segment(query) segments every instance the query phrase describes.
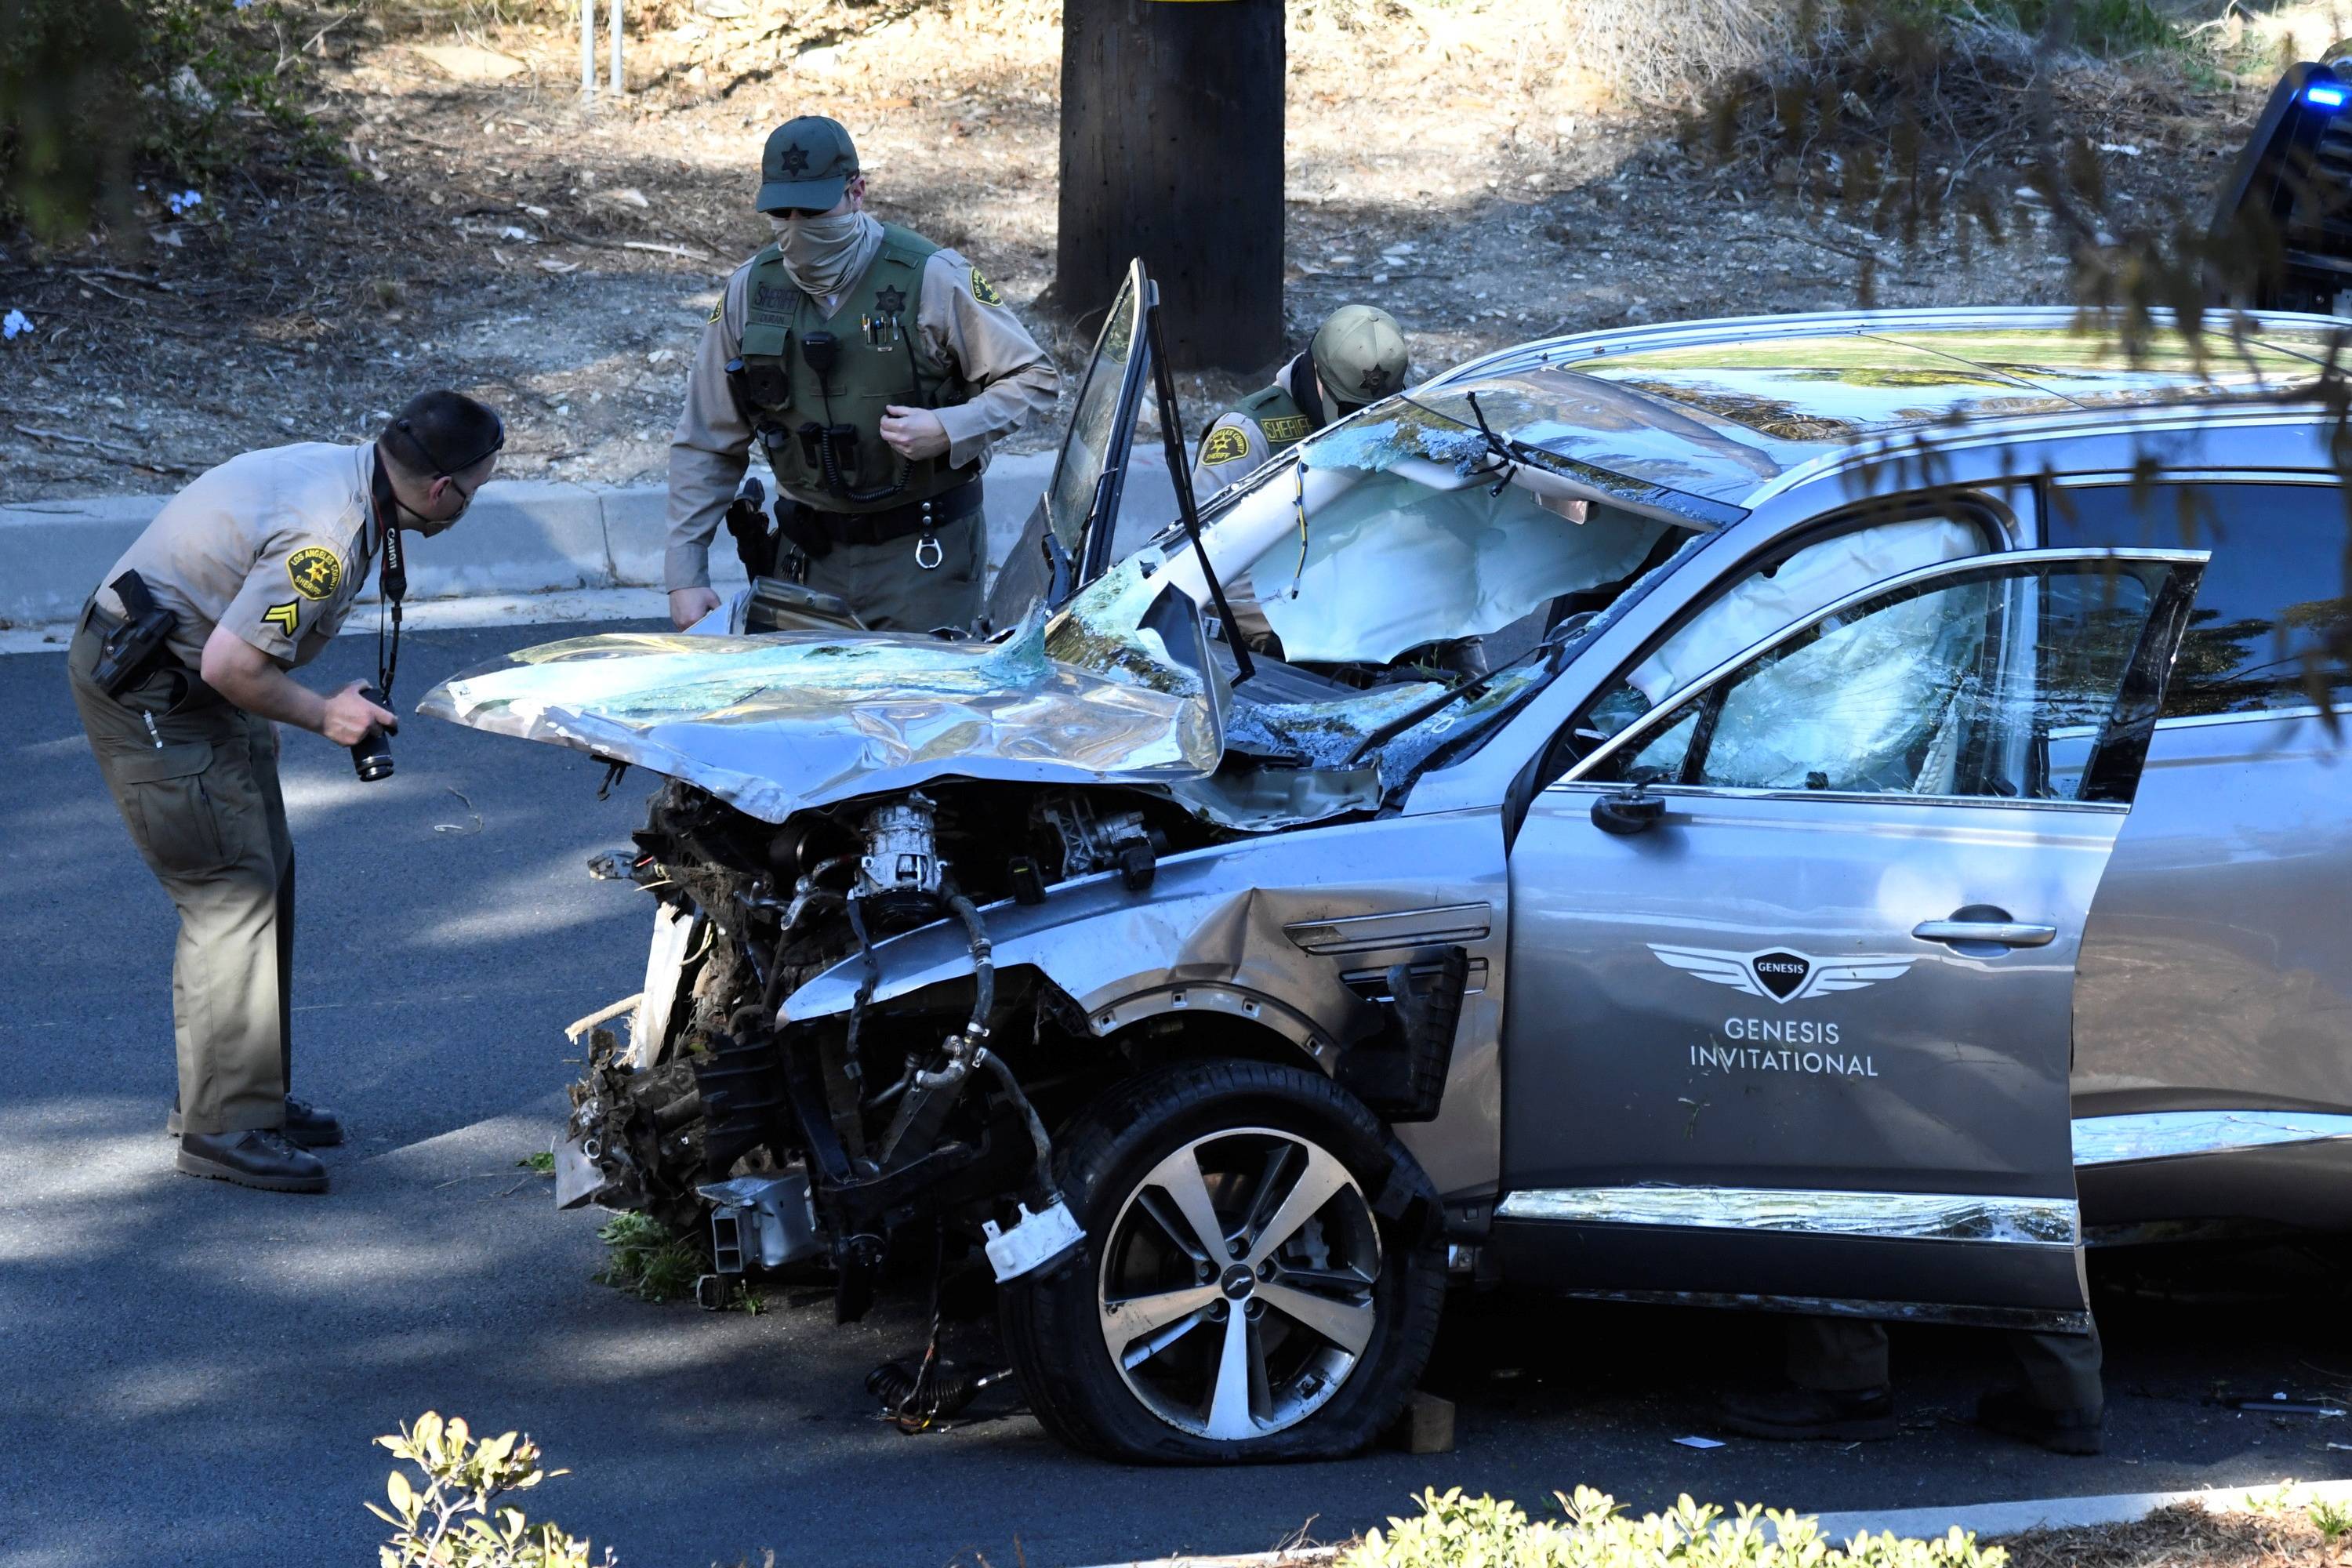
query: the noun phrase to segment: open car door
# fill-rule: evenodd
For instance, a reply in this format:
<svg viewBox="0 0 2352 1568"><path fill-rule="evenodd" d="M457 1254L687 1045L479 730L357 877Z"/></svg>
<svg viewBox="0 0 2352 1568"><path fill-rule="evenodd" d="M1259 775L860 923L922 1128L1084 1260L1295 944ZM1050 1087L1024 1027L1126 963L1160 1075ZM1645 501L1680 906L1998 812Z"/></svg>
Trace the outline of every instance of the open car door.
<svg viewBox="0 0 2352 1568"><path fill-rule="evenodd" d="M1077 395L1068 429L1049 483L1001 570L988 597L987 624L1001 630L1015 624L1040 601L1055 609L1109 565L1112 540L1140 405L1150 367L1145 320L1154 294L1140 258L1134 260L1110 306Z"/></svg>
<svg viewBox="0 0 2352 1568"><path fill-rule="evenodd" d="M2183 552L2029 551L1945 562L1859 591L1737 655L1581 759L1539 794L1511 851L1511 994L1505 1026L1505 1188L1496 1216L1508 1271L1588 1293L2082 1331L2087 1328L2070 1132L2069 1074L2074 961L2094 893L2131 803L2205 556Z"/></svg>

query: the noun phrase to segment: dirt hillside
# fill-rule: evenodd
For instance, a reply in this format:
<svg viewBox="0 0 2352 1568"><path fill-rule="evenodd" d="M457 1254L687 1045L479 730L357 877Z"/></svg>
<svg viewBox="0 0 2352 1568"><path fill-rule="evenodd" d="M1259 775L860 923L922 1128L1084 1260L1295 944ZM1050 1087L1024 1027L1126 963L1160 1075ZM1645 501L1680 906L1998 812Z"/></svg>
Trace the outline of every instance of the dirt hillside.
<svg viewBox="0 0 2352 1568"><path fill-rule="evenodd" d="M872 180L876 210L966 251L1074 367L1085 349L1037 299L1050 283L1055 218L1058 12L1037 0L887 0L859 7L662 0L629 43L627 93L581 100L577 36L550 20L477 26L333 13L306 46L319 114L350 166L226 182L176 216L163 188L142 193L143 229L110 255L0 250L0 313L21 309L33 329L0 348L0 500L169 488L240 449L291 439L354 438L413 389L453 384L495 402L511 419L508 476L625 484L659 479L686 355L727 271L766 237L750 205L761 139L782 118L823 111L850 126ZM1576 62L1552 0L1312 0L1291 9L1286 308L1299 335L1338 302L1381 303L1408 326L1419 375L1510 341L1626 321L1847 307L1863 289L1882 304L2063 301L2066 263L2046 229L2028 224L2005 248L1955 246L1948 225L1910 247L1843 220L1811 179L1712 166L1678 147L1669 103L1607 95ZM2120 210L2202 209L2258 99L2245 87L2154 97L2120 68L2068 100L2101 152ZM1252 378L1191 378L1193 419Z"/></svg>

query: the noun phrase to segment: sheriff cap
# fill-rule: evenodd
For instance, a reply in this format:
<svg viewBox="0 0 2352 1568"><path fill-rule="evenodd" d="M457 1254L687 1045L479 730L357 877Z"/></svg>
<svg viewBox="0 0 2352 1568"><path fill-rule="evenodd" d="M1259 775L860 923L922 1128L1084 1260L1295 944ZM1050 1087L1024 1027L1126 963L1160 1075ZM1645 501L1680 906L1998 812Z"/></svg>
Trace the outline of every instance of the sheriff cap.
<svg viewBox="0 0 2352 1568"><path fill-rule="evenodd" d="M1402 389L1410 357L1402 332L1393 317L1374 307L1351 303L1337 309L1315 333L1310 347L1313 365L1327 397L1349 408L1371 403Z"/></svg>
<svg viewBox="0 0 2352 1568"><path fill-rule="evenodd" d="M763 213L787 208L830 209L842 200L846 183L859 173L854 144L844 126L830 118L806 115L786 122L769 135L762 156L762 179L755 206Z"/></svg>

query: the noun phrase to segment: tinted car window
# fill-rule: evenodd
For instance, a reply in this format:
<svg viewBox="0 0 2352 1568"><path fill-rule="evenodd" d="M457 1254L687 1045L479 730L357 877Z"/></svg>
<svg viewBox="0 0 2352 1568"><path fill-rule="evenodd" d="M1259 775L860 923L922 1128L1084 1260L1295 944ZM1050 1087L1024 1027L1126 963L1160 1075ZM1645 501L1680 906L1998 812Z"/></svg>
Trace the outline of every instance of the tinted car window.
<svg viewBox="0 0 2352 1568"><path fill-rule="evenodd" d="M2309 706L2324 689L2335 704L2352 697L2352 670L2323 656L2326 631L2347 614L2347 527L2344 493L2335 485L2246 484L2058 487L2045 513L2051 545L2198 548L2212 552L2167 692L2167 716L2200 716Z"/></svg>
<svg viewBox="0 0 2352 1568"><path fill-rule="evenodd" d="M2056 799L2081 799L2088 744L2053 748L2053 739L2092 740L2111 711L2153 601L2148 578L2097 564L2003 573L1997 568L1885 595L1820 621L1717 684L1652 739L1603 763L1591 778L1737 788ZM2053 749L2069 754L2053 767Z"/></svg>

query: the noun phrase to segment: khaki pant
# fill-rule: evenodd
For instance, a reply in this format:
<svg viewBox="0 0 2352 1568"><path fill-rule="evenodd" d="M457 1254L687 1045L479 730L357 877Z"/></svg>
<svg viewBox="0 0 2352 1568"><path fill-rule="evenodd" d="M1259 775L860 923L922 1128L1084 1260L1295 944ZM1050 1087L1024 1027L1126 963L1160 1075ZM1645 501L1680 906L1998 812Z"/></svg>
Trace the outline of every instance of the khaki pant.
<svg viewBox="0 0 2352 1568"><path fill-rule="evenodd" d="M807 559L805 586L842 596L868 629L927 633L943 626L970 630L981 614L986 570L985 514L976 511L964 518L940 524L933 532L940 552L938 565L926 569L917 556L922 535L910 535L873 545L836 544L823 557Z"/></svg>
<svg viewBox="0 0 2352 1568"><path fill-rule="evenodd" d="M219 1133L282 1126L290 1069L289 987L294 922L294 858L278 777L276 737L270 722L235 707L175 664L116 697L108 697L90 678L102 638L86 612L68 655L68 682L97 762L139 852L179 910L181 927L173 963L173 1010L180 1105L185 1132Z"/></svg>
<svg viewBox="0 0 2352 1568"><path fill-rule="evenodd" d="M1855 1392L1889 1386L1888 1335L1883 1323L1849 1318L1803 1317L1790 1321L1785 1346L1787 1376L1800 1386L1824 1392ZM2103 1415L2102 1348L2095 1331L2082 1336L2010 1331L2003 1336L2016 1365L2016 1381L2037 1408L2095 1418Z"/></svg>

